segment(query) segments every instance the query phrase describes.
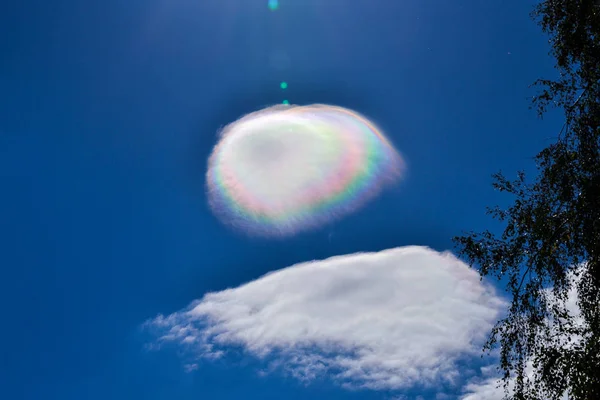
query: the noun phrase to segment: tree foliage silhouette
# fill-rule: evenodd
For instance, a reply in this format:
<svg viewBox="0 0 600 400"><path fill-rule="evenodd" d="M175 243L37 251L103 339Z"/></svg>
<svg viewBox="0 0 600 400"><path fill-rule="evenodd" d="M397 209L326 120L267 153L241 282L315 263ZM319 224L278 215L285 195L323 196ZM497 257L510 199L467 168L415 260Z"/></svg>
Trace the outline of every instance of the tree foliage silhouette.
<svg viewBox="0 0 600 400"><path fill-rule="evenodd" d="M454 238L460 254L479 269L481 275L503 279L512 298L505 317L496 324L485 347L489 350L499 347L500 363L506 396L510 399L559 399L566 395L571 399L600 400L600 0L545 0L538 4L532 14L550 39L551 55L556 59L557 79L541 79L533 84L540 89L532 104L541 116L552 106L564 111L565 123L554 142L536 155L537 174L530 182L522 171L514 181L499 173L494 176L493 188L512 195L514 201L509 209L489 208L488 213L503 223L505 228L500 236L487 231ZM576 290L580 316L568 312L567 302L570 289Z"/></svg>

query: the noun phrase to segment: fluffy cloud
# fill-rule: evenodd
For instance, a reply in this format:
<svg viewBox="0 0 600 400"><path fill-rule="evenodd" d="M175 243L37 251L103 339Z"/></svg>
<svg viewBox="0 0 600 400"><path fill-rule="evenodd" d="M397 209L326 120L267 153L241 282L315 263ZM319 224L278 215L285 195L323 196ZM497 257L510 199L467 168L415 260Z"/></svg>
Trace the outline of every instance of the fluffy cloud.
<svg viewBox="0 0 600 400"><path fill-rule="evenodd" d="M504 304L492 288L480 280L478 274L450 253L439 253L427 248L415 246L391 249L377 253L359 253L299 264L269 274L239 287L208 294L184 310L148 321L146 325L159 331L158 343L173 342L200 358L218 357L230 349L241 348L248 354L264 361L266 365L265 371L283 370L300 379L309 380L326 375L341 385L385 390L406 388L416 385L433 385L443 382L454 382L458 377L456 361L481 354L481 346Z"/></svg>
<svg viewBox="0 0 600 400"><path fill-rule="evenodd" d="M483 379L477 379L477 380L467 384L464 389L465 393L461 398L461 400L502 400L504 396L504 388L501 381L495 373L495 368L491 367L484 367L482 370ZM512 380L509 384L509 389L515 386Z"/></svg>

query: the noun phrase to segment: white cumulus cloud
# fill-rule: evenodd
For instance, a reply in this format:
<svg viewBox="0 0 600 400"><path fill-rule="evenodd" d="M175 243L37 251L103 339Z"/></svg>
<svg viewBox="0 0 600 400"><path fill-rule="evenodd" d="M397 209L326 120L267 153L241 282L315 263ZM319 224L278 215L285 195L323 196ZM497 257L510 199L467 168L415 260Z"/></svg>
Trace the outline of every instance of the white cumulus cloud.
<svg viewBox="0 0 600 400"><path fill-rule="evenodd" d="M159 332L159 343L174 342L200 359L220 357L230 349L241 347L247 354L265 362L265 371L282 370L300 379L311 379L327 376L344 386L386 390L408 388L415 385L433 385L443 382L454 382L459 376L456 362L464 357L479 356L482 344L505 304L490 286L480 280L478 273L448 252L440 253L425 247L412 246L391 249L376 253L359 253L299 264L269 274L239 287L207 294L187 308L167 316L160 315L146 323Z"/></svg>

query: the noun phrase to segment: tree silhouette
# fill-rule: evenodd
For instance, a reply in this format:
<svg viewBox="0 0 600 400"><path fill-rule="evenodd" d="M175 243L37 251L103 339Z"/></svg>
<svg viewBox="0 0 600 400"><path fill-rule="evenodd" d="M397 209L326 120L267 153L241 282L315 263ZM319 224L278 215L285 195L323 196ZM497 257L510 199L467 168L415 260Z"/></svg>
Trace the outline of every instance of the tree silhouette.
<svg viewBox="0 0 600 400"><path fill-rule="evenodd" d="M540 89L532 104L541 117L550 106L564 110L565 123L555 141L536 155L537 175L530 181L521 171L515 180L510 180L500 173L494 175L493 187L514 197L514 201L509 209L489 208L488 213L506 225L502 235L495 235L488 231L460 236L454 239L460 253L485 276L507 279L507 290L512 297L506 317L499 321L491 333L485 349L500 347L500 367L505 385L506 399L559 399L566 395L571 399L600 400L600 0L545 0L538 4L532 14L550 38L551 49L559 75L557 79L541 79L534 83ZM575 290L580 316L569 312L567 301Z"/></svg>

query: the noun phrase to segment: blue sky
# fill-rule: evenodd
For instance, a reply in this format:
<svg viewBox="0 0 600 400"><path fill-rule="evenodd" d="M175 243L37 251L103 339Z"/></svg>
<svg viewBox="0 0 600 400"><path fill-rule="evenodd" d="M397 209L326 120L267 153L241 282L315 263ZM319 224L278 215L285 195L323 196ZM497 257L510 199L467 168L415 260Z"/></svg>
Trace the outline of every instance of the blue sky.
<svg viewBox="0 0 600 400"><path fill-rule="evenodd" d="M508 201L490 188L490 174L532 168L531 157L555 135L561 121L554 115L540 121L528 106L533 90L527 87L537 78L554 76L546 39L529 17L533 1L469 1L281 0L279 10L271 12L262 0L28 1L0 5L0 174L3 190L0 199L0 301L4 322L0 331L0 397L8 399L280 399L388 399L420 396L424 399L460 398L483 364L478 356L452 358L457 383L354 389L340 386L330 370L304 382L282 368L264 374L267 364L248 353L249 341L224 345L227 355L216 360L202 359L196 349L173 343L156 351L147 348L161 340L140 326L159 315L181 317L180 311L202 296L256 280L266 273L310 260L410 246L426 246L436 251L452 250L451 238L465 230L498 229L485 215L485 206ZM248 238L224 227L209 211L204 192L206 164L219 128L250 112L286 99L295 104L328 103L352 108L376 120L404 156L409 169L403 182L351 216L286 240ZM439 255L423 250L424 272L435 266ZM382 332L382 340L403 338ZM282 80L290 84L284 92L278 87ZM284 365L290 358L273 358Z"/></svg>

